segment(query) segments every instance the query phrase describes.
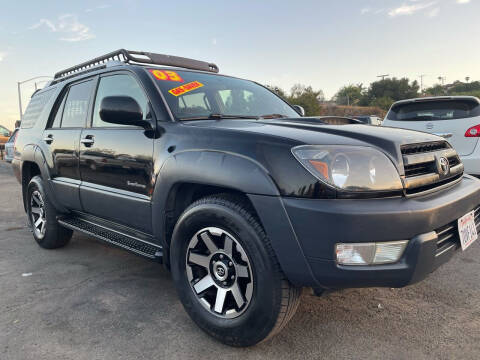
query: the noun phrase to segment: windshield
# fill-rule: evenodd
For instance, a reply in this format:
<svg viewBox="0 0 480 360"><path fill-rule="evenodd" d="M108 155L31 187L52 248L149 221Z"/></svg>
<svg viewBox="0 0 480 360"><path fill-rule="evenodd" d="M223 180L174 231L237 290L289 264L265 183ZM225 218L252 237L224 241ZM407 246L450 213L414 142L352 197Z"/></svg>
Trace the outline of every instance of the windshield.
<svg viewBox="0 0 480 360"><path fill-rule="evenodd" d="M428 121L435 120L451 120L474 117L480 115L480 105L475 101L467 99L463 100L441 100L418 102L394 105L386 117L391 120L403 121L416 120L424 120Z"/></svg>
<svg viewBox="0 0 480 360"><path fill-rule="evenodd" d="M300 116L286 102L265 88L253 82L225 76L181 70L171 70L149 69L150 74L155 79L175 117L179 120L231 117L236 118L253 118L264 117L275 118Z"/></svg>

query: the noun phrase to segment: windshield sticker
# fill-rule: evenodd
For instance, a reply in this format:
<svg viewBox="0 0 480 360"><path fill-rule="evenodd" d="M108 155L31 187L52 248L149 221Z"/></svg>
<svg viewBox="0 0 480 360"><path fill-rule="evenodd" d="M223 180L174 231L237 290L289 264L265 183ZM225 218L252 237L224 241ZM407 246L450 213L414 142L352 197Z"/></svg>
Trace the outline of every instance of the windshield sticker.
<svg viewBox="0 0 480 360"><path fill-rule="evenodd" d="M168 70L155 70L151 69L150 71L156 79L160 80L169 81L183 82L184 81L176 72Z"/></svg>
<svg viewBox="0 0 480 360"><path fill-rule="evenodd" d="M195 81L188 83L172 89L168 92L175 96L179 96L187 92L192 91L199 88L204 86L203 84L198 81Z"/></svg>

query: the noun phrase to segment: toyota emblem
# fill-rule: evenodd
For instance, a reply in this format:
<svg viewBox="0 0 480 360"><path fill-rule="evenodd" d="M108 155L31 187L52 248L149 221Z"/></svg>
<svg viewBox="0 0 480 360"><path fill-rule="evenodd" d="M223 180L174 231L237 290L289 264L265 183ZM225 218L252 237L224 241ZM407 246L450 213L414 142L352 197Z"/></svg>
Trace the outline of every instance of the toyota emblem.
<svg viewBox="0 0 480 360"><path fill-rule="evenodd" d="M440 168L441 174L445 176L446 175L449 173L450 169L450 167L448 159L444 157L441 157L439 161Z"/></svg>

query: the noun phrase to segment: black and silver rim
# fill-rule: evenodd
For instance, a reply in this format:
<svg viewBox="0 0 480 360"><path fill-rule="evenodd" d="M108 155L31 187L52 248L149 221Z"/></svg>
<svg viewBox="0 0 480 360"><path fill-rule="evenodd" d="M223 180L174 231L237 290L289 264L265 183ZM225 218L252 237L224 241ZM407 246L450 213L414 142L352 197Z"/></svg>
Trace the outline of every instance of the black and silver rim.
<svg viewBox="0 0 480 360"><path fill-rule="evenodd" d="M186 273L193 292L198 301L211 313L222 318L234 318L242 314L247 308L251 301L253 292L253 276L250 262L243 248L233 236L224 230L213 227L208 227L197 232L191 239L188 245L186 256Z"/></svg>
<svg viewBox="0 0 480 360"><path fill-rule="evenodd" d="M30 212L32 227L35 234L37 238L43 238L45 234L46 226L46 217L43 198L41 194L38 190L32 192L30 200Z"/></svg>

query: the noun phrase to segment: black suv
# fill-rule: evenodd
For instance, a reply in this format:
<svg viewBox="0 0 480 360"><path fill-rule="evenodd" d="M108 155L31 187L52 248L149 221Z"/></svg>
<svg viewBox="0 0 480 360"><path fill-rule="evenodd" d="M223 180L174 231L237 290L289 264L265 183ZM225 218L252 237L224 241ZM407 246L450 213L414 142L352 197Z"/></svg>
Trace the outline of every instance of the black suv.
<svg viewBox="0 0 480 360"><path fill-rule="evenodd" d="M419 281L447 260L460 248L465 249L478 237L480 193L479 181L463 173L463 166L454 149L440 137L420 132L358 124L331 124L326 118L302 117L300 107L291 106L266 88L254 82L217 74L217 65L194 60L143 52L120 50L57 73L53 81L32 96L16 140L13 167L22 186L24 205L35 239L42 248L52 249L67 245L74 229L164 264L171 272L181 300L190 317L207 333L229 345L248 346L266 339L282 329L298 307L302 287L312 287L317 295L328 289L355 287L401 287Z"/></svg>

